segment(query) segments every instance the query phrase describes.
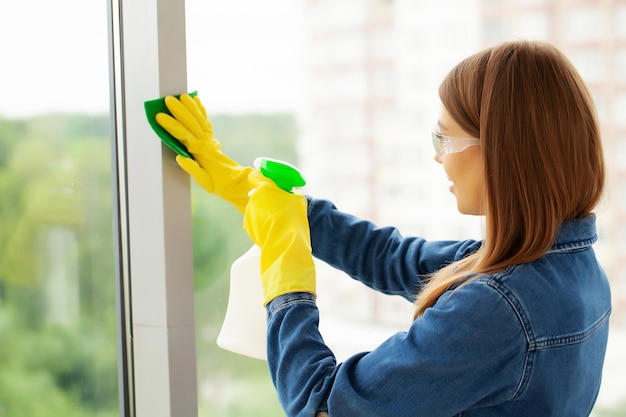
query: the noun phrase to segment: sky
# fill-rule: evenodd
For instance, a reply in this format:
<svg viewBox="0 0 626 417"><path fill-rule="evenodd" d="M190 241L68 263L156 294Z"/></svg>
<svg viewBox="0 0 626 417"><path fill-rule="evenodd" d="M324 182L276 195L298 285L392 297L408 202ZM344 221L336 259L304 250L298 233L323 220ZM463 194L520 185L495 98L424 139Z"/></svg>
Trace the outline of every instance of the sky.
<svg viewBox="0 0 626 417"><path fill-rule="evenodd" d="M253 0L187 0L186 5L188 90L198 90L208 110L214 112L270 112L291 110L297 105L302 76L301 55L302 48L300 0L265 0L261 2ZM107 24L107 0L25 0L4 5L0 17L0 117L23 117L54 111L97 113L107 112L109 108L109 90Z"/></svg>
<svg viewBox="0 0 626 417"><path fill-rule="evenodd" d="M210 112L223 111L235 112L243 110L254 111L269 111L292 110L302 97L301 90L303 70L302 65L303 35L302 18L298 0L234 0L225 1L187 0L187 38L188 86L190 90L197 89L205 105Z"/></svg>

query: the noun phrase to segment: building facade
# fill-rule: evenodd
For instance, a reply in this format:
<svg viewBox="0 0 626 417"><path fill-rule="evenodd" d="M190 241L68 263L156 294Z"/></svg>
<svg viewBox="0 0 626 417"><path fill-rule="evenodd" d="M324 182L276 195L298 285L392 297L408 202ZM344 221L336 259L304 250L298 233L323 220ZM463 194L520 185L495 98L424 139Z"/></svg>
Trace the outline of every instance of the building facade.
<svg viewBox="0 0 626 417"><path fill-rule="evenodd" d="M395 225L405 234L414 234L434 239L481 238L481 218L459 215L454 198L448 191L448 182L441 166L434 161L430 132L436 121L440 106L437 95L437 85L454 64L483 47L512 39L538 39L553 42L569 56L588 84L596 101L602 127L608 172L606 197L598 209L600 239L596 249L612 281L615 306L614 324L626 324L626 0L610 0L599 2L587 0L483 0L424 2L405 0L307 0L305 4L308 40L307 103L301 113L300 162L309 179L308 191L313 195L330 198L339 208L383 225ZM345 290L337 289L347 280L331 279L337 296L353 294L352 300L341 314L382 323L404 323L405 304L346 283Z"/></svg>

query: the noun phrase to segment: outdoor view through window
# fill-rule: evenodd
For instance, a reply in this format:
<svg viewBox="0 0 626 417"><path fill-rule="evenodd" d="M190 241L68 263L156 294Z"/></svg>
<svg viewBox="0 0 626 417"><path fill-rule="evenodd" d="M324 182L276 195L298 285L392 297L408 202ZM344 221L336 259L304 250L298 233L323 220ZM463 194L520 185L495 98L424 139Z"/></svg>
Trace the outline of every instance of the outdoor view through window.
<svg viewBox="0 0 626 417"><path fill-rule="evenodd" d="M626 416L626 122L626 1L554 0L481 0L424 2L412 0L186 0L188 88L198 91L225 152L242 164L250 164L258 155L281 159L297 165L308 180L305 192L332 200L343 210L427 239L481 238L482 219L459 214L440 165L434 162L430 133L439 109L437 86L447 71L463 57L501 41L524 38L552 41L568 55L591 89L601 120L608 174L606 196L597 210L599 242L594 246L611 282L614 307L603 384L593 416ZM107 10L103 2L37 0L29 2L8 2L0 7L0 36L4 39L0 89L0 333L0 416L61 417L118 416L118 356L113 229L107 28ZM242 229L242 215L192 183L192 205L199 416L224 417L283 416L265 362L227 352L216 345L228 300L230 265L253 244ZM336 340L339 357L370 349L411 323L413 306L404 300L378 295L328 267L319 271L317 293L326 337Z"/></svg>
<svg viewBox="0 0 626 417"><path fill-rule="evenodd" d="M609 171L606 198L597 211L600 224L600 240L595 247L612 281L614 309L604 385L595 412L597 416L626 415L625 371L626 275L622 272L626 258L626 226L622 225L626 206L626 162L626 2L542 0L471 1L349 0L251 2L243 0L228 2L191 0L187 1L188 89L198 91L214 124L215 135L229 155L247 165L260 155L293 161L307 176L306 193L331 199L340 209L374 220L377 224L398 226L403 233L435 238L481 238L481 220L459 214L440 165L434 163L430 132L440 108L436 89L446 72L463 57L500 41L522 38L548 40L558 45L573 61L591 88L601 119ZM212 415L281 415L264 362L225 352L214 345L226 310L230 264L252 245L241 228L241 214L194 185L194 238L200 411ZM329 269L318 275L318 297L324 338L336 338L335 328L344 333L340 356L370 348L410 323L412 306L404 300L381 296ZM229 245L213 243L209 236Z"/></svg>
<svg viewBox="0 0 626 417"><path fill-rule="evenodd" d="M88 2L63 0L58 2L43 1L4 3L0 6L0 37L2 41L2 67L0 77L0 338L0 416L60 417L119 416L117 361L115 281L113 247L108 69L107 14L103 3L95 7Z"/></svg>

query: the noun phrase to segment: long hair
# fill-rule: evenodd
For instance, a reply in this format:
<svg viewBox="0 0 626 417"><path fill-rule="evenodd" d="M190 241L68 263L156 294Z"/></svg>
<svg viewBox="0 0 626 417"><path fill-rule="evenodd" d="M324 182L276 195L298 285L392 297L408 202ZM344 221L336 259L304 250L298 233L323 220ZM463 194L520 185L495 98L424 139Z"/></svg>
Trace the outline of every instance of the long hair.
<svg viewBox="0 0 626 417"><path fill-rule="evenodd" d="M440 100L451 116L467 133L480 138L482 156L484 161L485 235L480 250L461 260L450 264L431 275L416 299L415 318L419 316L453 285L467 283L481 276L499 271L511 265L526 263L538 259L550 248L559 225L566 220L580 219L590 214L602 196L605 176L604 161L599 127L592 98L581 77L567 58L555 47L547 43L519 41L504 43L466 58L450 71L439 87Z"/></svg>

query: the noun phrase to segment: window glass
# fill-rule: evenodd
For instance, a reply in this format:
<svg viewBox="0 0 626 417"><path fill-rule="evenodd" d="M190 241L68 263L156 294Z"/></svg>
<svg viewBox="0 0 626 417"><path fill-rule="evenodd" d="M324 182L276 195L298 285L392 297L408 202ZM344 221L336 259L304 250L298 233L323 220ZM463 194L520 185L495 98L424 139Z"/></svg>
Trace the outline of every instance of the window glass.
<svg viewBox="0 0 626 417"><path fill-rule="evenodd" d="M246 0L225 1L213 0L188 0L186 4L187 30L188 88L197 91L211 118L216 136L227 154L242 164L251 165L256 157L267 156L297 164L296 149L297 130L294 110L301 93L299 57L302 52L297 3L287 0L271 4ZM283 416L264 361L235 354L218 347L216 343L227 309L231 264L251 247L252 243L243 230L242 216L228 204L205 192L194 184L192 190L192 214L195 279L198 381L198 407L200 416ZM320 57L338 55L342 49L359 56L358 45L346 37L341 45L326 44L317 49ZM354 88L347 85L346 92Z"/></svg>
<svg viewBox="0 0 626 417"><path fill-rule="evenodd" d="M596 41L601 39L604 34L606 26L605 16L606 16L605 10L597 7L577 7L570 10L565 10L565 23L564 34L570 41Z"/></svg>
<svg viewBox="0 0 626 417"><path fill-rule="evenodd" d="M609 99L607 97L603 92L596 89L591 89L591 93L596 107L597 114L601 124L606 124L609 117L608 110L608 103Z"/></svg>
<svg viewBox="0 0 626 417"><path fill-rule="evenodd" d="M626 184L621 184L618 190L618 194L617 199L618 205L622 208L626 208ZM625 253L626 253L626 239L620 239L620 250ZM623 227L623 230L626 231L626 227ZM626 234L623 235L626 236Z"/></svg>
<svg viewBox="0 0 626 417"><path fill-rule="evenodd" d="M626 39L626 5L619 6L614 14L614 25L613 25L616 37L619 39Z"/></svg>
<svg viewBox="0 0 626 417"><path fill-rule="evenodd" d="M506 22L501 19L492 19L485 19L481 27L481 35L483 40L487 43L495 43L504 36Z"/></svg>
<svg viewBox="0 0 626 417"><path fill-rule="evenodd" d="M623 136L618 137L616 143L617 141L616 152L616 167L621 171L626 171L626 135L621 135ZM626 204L622 207L626 210Z"/></svg>
<svg viewBox="0 0 626 417"><path fill-rule="evenodd" d="M541 39L558 43L572 59L592 89L604 131L615 132L609 112L622 108L620 99L605 92L616 90L607 83L606 51L601 54L579 43L604 39L605 18L614 14L611 5L565 8L546 0L511 1L496 5L485 0L458 4L397 1L371 7L371 2L330 0L324 1L269 0L261 3L250 0L187 0L188 82L190 91L197 89L214 123L216 136L227 153L245 165L262 154L296 163L310 182L305 190L312 195L330 198L343 210L432 239L481 238L483 225L480 218L459 215L448 191L449 184L439 165L434 162L430 134L439 107L435 89L453 64L484 47L512 38ZM255 415L282 415L264 363L221 350L215 345L227 305L230 265L252 245L241 229L241 214L194 186L193 209L200 404L200 414L238 416L254 409ZM411 319L411 306L400 300L381 298L343 276L318 274L318 300L324 321L366 330L351 337L369 346L383 335L405 328ZM612 278L626 266L612 249L618 247L616 236L604 233L598 246L617 294L623 293L623 281ZM597 407L599 415L614 412L626 398L613 395L611 388L619 384L612 374L607 374ZM600 230L618 230L619 215L600 211ZM625 362L611 347L606 368L617 369ZM626 304L622 298L615 303L615 317L623 317ZM615 334L622 334L626 321L614 320ZM611 182L615 200L621 198L620 187ZM431 220L446 217L445 225ZM617 140L606 135L605 141Z"/></svg>
<svg viewBox="0 0 626 417"><path fill-rule="evenodd" d="M591 49L582 49L577 51L571 52L568 56L579 72L587 82L598 82L606 78L605 54L602 50Z"/></svg>
<svg viewBox="0 0 626 417"><path fill-rule="evenodd" d="M615 103L615 119L618 125L622 128L626 128L626 121L623 115L626 115L626 92L616 94Z"/></svg>
<svg viewBox="0 0 626 417"><path fill-rule="evenodd" d="M517 30L515 37L520 38L524 37L530 39L546 40L549 38L550 22L548 17L545 13L539 12L523 12L516 18Z"/></svg>
<svg viewBox="0 0 626 417"><path fill-rule="evenodd" d="M614 74L617 80L626 85L626 48L621 48L616 51L614 55L614 60L615 65L614 70Z"/></svg>
<svg viewBox="0 0 626 417"><path fill-rule="evenodd" d="M85 416L113 417L119 415L117 365L115 278L113 260L111 168L108 88L107 14L103 3L75 0L45 1L37 0L26 2L4 2L0 8L0 37L2 41L2 76L0 80L0 245L0 388L0 416L52 417Z"/></svg>

